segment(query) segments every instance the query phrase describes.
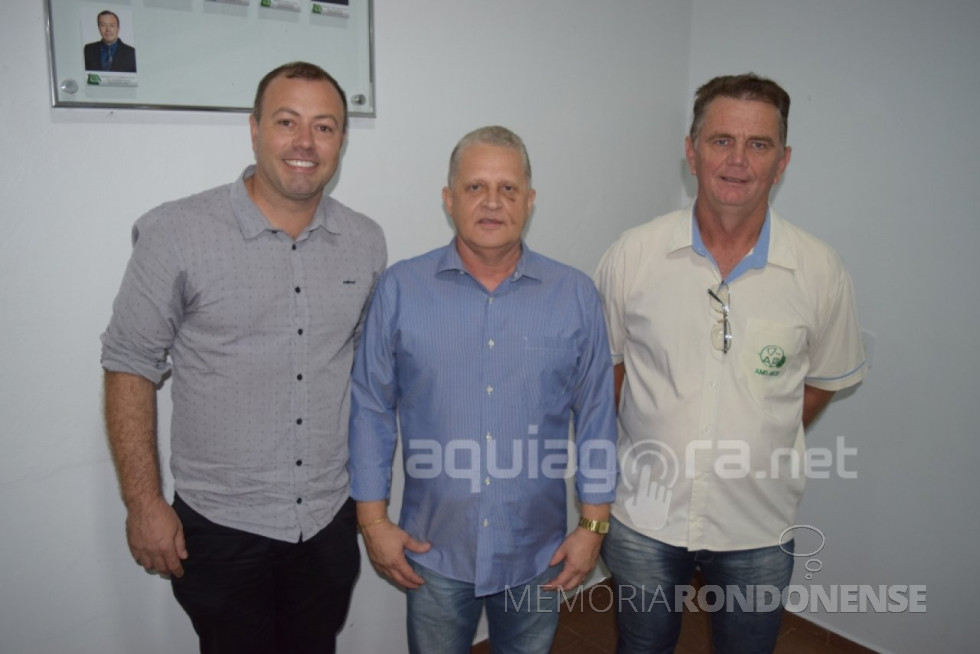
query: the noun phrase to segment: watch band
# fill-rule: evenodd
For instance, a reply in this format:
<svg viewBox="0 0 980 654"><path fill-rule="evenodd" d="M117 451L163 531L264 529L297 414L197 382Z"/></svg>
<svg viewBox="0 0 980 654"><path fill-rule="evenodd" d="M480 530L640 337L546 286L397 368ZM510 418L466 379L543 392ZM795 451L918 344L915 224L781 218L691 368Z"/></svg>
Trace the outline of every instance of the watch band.
<svg viewBox="0 0 980 654"><path fill-rule="evenodd" d="M598 534L606 534L609 532L610 524L608 521L603 521L591 519L587 519L586 517L580 517L578 524L578 526Z"/></svg>

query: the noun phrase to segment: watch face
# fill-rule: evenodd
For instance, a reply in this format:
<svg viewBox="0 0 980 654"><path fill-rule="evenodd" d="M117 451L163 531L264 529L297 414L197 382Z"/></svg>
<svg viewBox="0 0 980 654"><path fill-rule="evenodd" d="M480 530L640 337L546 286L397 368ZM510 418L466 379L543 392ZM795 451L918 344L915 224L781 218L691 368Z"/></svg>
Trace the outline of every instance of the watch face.
<svg viewBox="0 0 980 654"><path fill-rule="evenodd" d="M609 529L609 523L610 522L584 518L586 517L580 517L579 526L595 533L604 534L608 533Z"/></svg>

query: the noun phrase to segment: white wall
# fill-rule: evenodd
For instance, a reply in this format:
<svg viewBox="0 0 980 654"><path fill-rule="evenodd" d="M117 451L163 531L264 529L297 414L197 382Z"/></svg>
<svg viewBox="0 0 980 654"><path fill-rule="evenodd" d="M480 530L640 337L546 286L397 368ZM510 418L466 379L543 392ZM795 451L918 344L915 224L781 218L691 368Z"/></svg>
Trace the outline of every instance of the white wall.
<svg viewBox="0 0 980 654"><path fill-rule="evenodd" d="M3 230L0 240L0 452L0 630L3 653L143 653L196 651L196 638L164 581L146 575L128 556L123 533L123 512L104 441L100 412L99 341L128 256L130 225L139 215L161 202L233 180L251 159L245 115L49 108L42 1L5 4L0 45L0 166ZM533 164L539 200L527 240L534 248L591 272L605 248L621 231L681 202L682 174L673 156L683 131L690 31L690 0L617 2L614 10L586 0L423 1L374 0L378 118L354 120L335 196L376 218L386 229L392 262L443 244L452 236L439 202L449 153L458 137L487 122L507 124L526 138ZM341 651L368 654L404 651L404 597L379 579L365 561L348 624L341 636ZM169 429L167 392L161 395L161 431Z"/></svg>
<svg viewBox="0 0 980 654"><path fill-rule="evenodd" d="M806 0L693 0L690 89L717 74L754 70L783 82L793 99L788 130L794 156L774 203L783 216L834 244L854 276L862 326L877 336L871 375L851 397L833 403L808 437L808 445L832 447L838 434L859 451L847 466L858 473L855 479L810 480L797 521L823 530L827 546L815 557L824 567L807 581L799 559L794 584L927 584L926 614L837 613L811 617L877 649L899 652L963 652L977 649L972 629L976 585L980 571L974 552L978 542L976 473L980 460L975 413L978 396L975 383L980 353L975 343L980 310L976 249L980 239L980 133L975 126L980 97L980 4L973 0L825 0L819 3Z"/></svg>

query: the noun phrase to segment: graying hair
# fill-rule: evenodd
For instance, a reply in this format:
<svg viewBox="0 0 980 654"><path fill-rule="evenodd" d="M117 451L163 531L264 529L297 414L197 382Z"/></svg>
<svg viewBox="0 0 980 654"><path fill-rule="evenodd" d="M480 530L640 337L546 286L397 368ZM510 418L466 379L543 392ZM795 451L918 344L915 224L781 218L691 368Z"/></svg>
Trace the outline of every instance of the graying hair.
<svg viewBox="0 0 980 654"><path fill-rule="evenodd" d="M531 166L524 142L516 133L502 126L493 125L482 127L472 131L461 138L452 152L449 163L448 182L449 187L452 187L454 179L458 171L460 159L463 151L471 145L478 144L509 148L518 152L521 156L526 180L530 188L531 181Z"/></svg>

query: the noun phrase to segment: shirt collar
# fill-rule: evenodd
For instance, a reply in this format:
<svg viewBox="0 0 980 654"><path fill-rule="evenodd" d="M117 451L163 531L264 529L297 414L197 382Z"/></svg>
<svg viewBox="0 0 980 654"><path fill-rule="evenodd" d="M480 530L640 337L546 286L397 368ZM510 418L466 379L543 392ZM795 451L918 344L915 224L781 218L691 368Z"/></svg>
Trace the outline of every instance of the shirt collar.
<svg viewBox="0 0 980 654"><path fill-rule="evenodd" d="M762 269L769 263L792 269L796 267L796 259L784 236L782 221L771 207L767 207L766 218L755 245L729 275L726 281L730 281L751 269ZM679 221L675 228L668 245L668 251L672 252L689 246L699 255L716 264L703 242L694 212L693 203L687 212L688 220Z"/></svg>
<svg viewBox="0 0 980 654"><path fill-rule="evenodd" d="M521 241L521 254L513 272L508 279L513 282L525 277L540 281L544 273L538 255L529 249L526 243ZM437 263L436 273L440 273L448 271L467 272L456 248L455 236L444 250Z"/></svg>
<svg viewBox="0 0 980 654"><path fill-rule="evenodd" d="M255 165L248 165L231 189L231 200L234 213L243 235L247 239L255 238L264 231L277 231L249 196L245 181L255 173ZM335 213L336 208L332 199L323 194L309 226L304 231L305 235L321 227L334 234L341 233ZM302 240L303 236L296 240Z"/></svg>
<svg viewBox="0 0 980 654"><path fill-rule="evenodd" d="M793 247L790 240L787 236L787 228L786 224L775 211L770 210L771 228L768 263L792 270L796 269L798 265L798 259L796 251Z"/></svg>

